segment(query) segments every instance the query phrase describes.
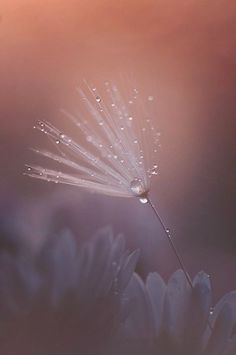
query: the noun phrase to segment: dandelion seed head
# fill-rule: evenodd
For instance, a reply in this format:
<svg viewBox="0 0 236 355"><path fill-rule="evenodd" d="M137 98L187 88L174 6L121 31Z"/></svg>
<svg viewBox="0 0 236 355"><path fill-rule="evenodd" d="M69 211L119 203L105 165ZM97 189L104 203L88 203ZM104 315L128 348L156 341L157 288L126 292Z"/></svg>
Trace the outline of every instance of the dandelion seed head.
<svg viewBox="0 0 236 355"><path fill-rule="evenodd" d="M150 179L157 174L157 168L155 154L158 150L159 144L159 133L153 124L149 105L145 106L145 101L152 101L151 96L143 100L141 96L141 90L134 88L127 94L128 88L124 91L120 91L116 85L105 81L105 90L85 84L85 87L77 89L80 99L81 112L75 114L62 110L65 115L84 135L85 142L73 138L46 121L37 120L35 128L46 135L57 149L56 153L44 150L37 150L36 153L54 161L58 164L63 165L66 170L60 169L60 175L57 170L33 166L28 166L26 174L43 180L77 186L95 192L113 196L128 197L138 196L144 204L150 185Z"/></svg>

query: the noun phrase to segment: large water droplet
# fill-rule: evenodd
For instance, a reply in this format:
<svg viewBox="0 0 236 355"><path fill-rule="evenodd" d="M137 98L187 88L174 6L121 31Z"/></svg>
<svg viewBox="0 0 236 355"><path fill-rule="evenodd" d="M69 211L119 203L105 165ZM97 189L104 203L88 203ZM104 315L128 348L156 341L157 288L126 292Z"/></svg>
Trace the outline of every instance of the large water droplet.
<svg viewBox="0 0 236 355"><path fill-rule="evenodd" d="M143 195L147 192L145 188L140 179L136 178L132 181L131 180L130 186L131 190L135 196L136 196L145 197L141 195Z"/></svg>
<svg viewBox="0 0 236 355"><path fill-rule="evenodd" d="M97 96L96 95L96 100L99 104L101 101L101 97Z"/></svg>
<svg viewBox="0 0 236 355"><path fill-rule="evenodd" d="M153 101L154 99L155 98L151 95L149 96L148 97L148 101Z"/></svg>
<svg viewBox="0 0 236 355"><path fill-rule="evenodd" d="M56 144L60 144L60 140L58 138L55 142Z"/></svg>

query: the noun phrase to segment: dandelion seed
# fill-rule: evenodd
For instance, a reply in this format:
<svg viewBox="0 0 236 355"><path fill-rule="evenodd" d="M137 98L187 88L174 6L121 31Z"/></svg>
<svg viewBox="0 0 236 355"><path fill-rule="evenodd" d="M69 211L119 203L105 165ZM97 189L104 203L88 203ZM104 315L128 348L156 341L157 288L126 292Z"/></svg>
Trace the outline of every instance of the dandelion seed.
<svg viewBox="0 0 236 355"><path fill-rule="evenodd" d="M105 82L105 96L99 94L97 88L87 86L83 89L78 89L86 114L86 118L81 120L69 112L63 112L83 133L86 141L90 143L90 149L68 136L46 121L37 121L35 128L45 134L60 147L60 154L41 150L36 151L42 155L72 169L70 173L62 172L58 178L58 171L51 169L45 169L38 166L31 166L27 173L30 176L45 180L78 186L95 192L113 196L130 197L136 196L141 197L148 193L150 187L151 171L155 171L156 161L155 153L158 148L158 132L151 124L144 121L141 126L146 130L140 130L138 121L148 115L143 108L143 104L139 99L140 92L136 88L132 90L137 98L135 102L122 95L116 85ZM133 186L137 180L140 186L140 194L135 191ZM120 126L119 120L123 120ZM132 110L130 105L132 102ZM97 129L93 128L97 125Z"/></svg>

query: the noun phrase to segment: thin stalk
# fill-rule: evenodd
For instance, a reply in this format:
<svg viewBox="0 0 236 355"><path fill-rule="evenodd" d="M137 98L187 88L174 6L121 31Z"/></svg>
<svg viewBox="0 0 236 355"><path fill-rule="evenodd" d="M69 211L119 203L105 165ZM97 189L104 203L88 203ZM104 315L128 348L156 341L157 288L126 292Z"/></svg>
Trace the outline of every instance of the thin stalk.
<svg viewBox="0 0 236 355"><path fill-rule="evenodd" d="M170 246L173 252L177 259L180 266L183 271L187 281L189 285L192 290L194 289L194 286L190 277L187 271L187 269L184 263L183 259L181 255L178 251L172 239L169 231L166 227L155 206L149 196L147 196L147 198L148 202L152 209L154 213L162 227L164 231ZM208 316L207 323L207 324L211 332L213 329Z"/></svg>
<svg viewBox="0 0 236 355"><path fill-rule="evenodd" d="M154 213L158 219L164 231L170 246L176 257L178 261L180 266L184 273L187 281L192 290L194 287L192 281L187 271L187 268L186 268L181 255L178 251L171 237L169 230L166 228L164 223L157 210L149 197L148 198L148 202L152 209Z"/></svg>

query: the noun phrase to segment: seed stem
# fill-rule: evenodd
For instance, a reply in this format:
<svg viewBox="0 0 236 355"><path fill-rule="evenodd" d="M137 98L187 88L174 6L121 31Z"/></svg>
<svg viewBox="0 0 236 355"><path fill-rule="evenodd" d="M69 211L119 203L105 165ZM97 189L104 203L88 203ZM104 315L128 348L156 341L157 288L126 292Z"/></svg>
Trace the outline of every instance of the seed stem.
<svg viewBox="0 0 236 355"><path fill-rule="evenodd" d="M155 206L149 196L147 196L147 198L148 202L152 209L154 213L162 227L164 231L170 246L173 252L177 259L180 266L183 271L187 281L192 291L193 289L194 291L194 286L192 281L187 271L187 269L183 260L182 256L178 251L172 239L169 231L166 227ZM208 316L207 323L208 326L211 332L212 332L213 329Z"/></svg>

